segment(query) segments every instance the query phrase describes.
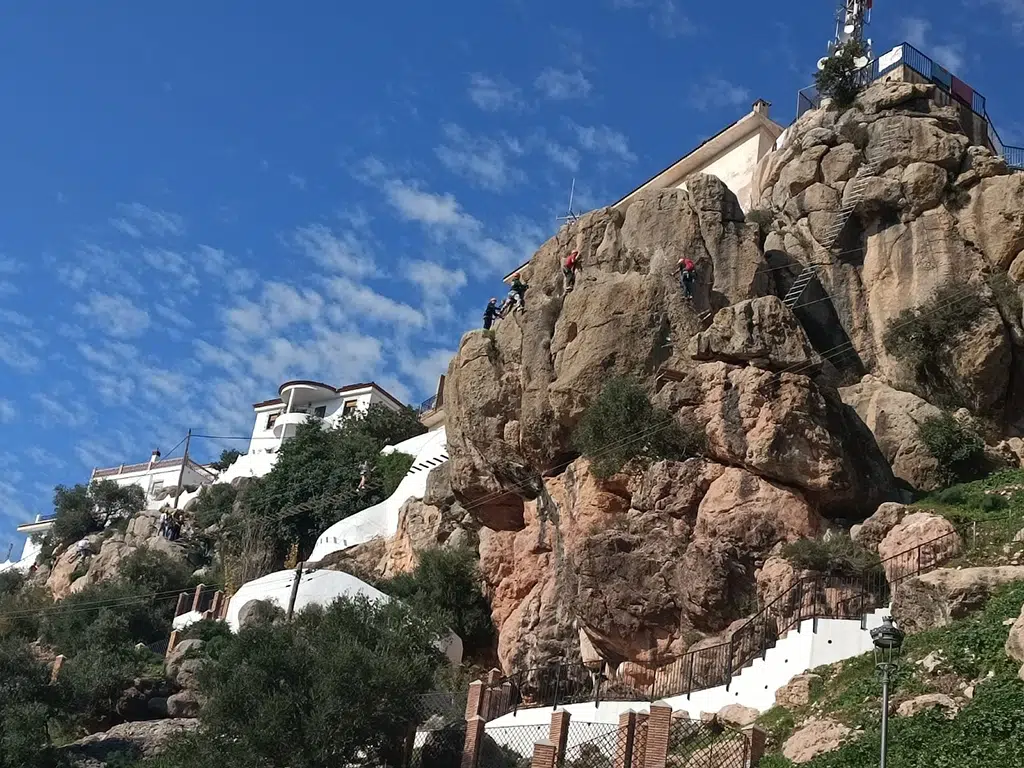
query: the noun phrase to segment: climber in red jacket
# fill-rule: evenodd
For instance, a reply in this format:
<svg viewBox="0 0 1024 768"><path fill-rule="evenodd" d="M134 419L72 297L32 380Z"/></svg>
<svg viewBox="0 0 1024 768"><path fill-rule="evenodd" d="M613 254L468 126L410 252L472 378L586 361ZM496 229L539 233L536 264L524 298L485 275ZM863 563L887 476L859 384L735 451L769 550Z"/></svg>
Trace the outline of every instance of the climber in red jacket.
<svg viewBox="0 0 1024 768"><path fill-rule="evenodd" d="M685 299L693 300L693 287L696 277L696 268L694 262L687 257L683 257L678 261L680 285L683 291Z"/></svg>
<svg viewBox="0 0 1024 768"><path fill-rule="evenodd" d="M565 293L571 292L574 288L576 271L580 269L579 260L579 251L573 250L565 259L562 271L563 273L563 285Z"/></svg>

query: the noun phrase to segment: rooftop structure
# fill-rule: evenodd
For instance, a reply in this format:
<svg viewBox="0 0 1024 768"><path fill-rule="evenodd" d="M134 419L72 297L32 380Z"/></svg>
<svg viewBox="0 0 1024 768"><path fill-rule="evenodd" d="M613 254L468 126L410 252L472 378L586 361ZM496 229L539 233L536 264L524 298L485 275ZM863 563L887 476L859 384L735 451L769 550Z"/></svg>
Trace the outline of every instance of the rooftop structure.
<svg viewBox="0 0 1024 768"><path fill-rule="evenodd" d="M213 482L217 476L216 470L182 457L161 459L159 451L154 451L148 462L132 464L122 464L116 467L94 469L90 477L90 482L98 480L110 480L123 487L132 484L142 488L146 496L147 508L158 509L168 502L168 497L179 484L185 487L196 488Z"/></svg>

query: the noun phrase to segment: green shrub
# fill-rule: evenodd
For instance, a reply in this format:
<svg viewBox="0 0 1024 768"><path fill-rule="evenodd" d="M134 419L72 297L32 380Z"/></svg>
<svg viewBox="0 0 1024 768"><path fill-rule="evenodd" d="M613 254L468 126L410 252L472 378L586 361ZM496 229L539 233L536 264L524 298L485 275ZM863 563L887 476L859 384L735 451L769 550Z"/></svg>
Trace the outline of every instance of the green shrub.
<svg viewBox="0 0 1024 768"><path fill-rule="evenodd" d="M977 285L950 284L940 289L928 300L918 308L905 310L889 322L883 336L883 345L886 351L909 366L916 382L932 401L948 407L955 407L961 405L955 369L949 355L952 344L961 334L970 330L985 307L980 289Z"/></svg>
<svg viewBox="0 0 1024 768"><path fill-rule="evenodd" d="M385 498L390 497L409 470L415 461L415 456L395 451L386 455L382 455L376 460L371 480L379 483L381 487L381 495Z"/></svg>
<svg viewBox="0 0 1024 768"><path fill-rule="evenodd" d="M20 571L12 569L0 572L0 596L11 595L20 590L25 582L25 577Z"/></svg>
<svg viewBox="0 0 1024 768"><path fill-rule="evenodd" d="M945 413L925 420L919 427L919 436L929 452L938 461L938 471L945 482L951 483L967 481L975 478L983 472L985 463L984 442L974 429L961 423L950 414Z"/></svg>
<svg viewBox="0 0 1024 768"><path fill-rule="evenodd" d="M11 637L34 640L38 637L42 611L52 605L52 596L47 588L26 585L8 594L0 594L0 639Z"/></svg>
<svg viewBox="0 0 1024 768"><path fill-rule="evenodd" d="M105 582L91 585L80 591L69 595L48 609L42 617L40 629L40 639L70 657L88 648L102 648L113 649L137 643L150 644L168 637L174 604L172 600L154 601L145 589L123 582Z"/></svg>
<svg viewBox="0 0 1024 768"><path fill-rule="evenodd" d="M216 483L204 487L196 498L192 513L194 517L196 527L200 530L219 523L231 512L238 494L237 489L228 483Z"/></svg>
<svg viewBox="0 0 1024 768"><path fill-rule="evenodd" d="M670 413L653 406L640 382L628 377L618 377L608 380L597 398L586 408L573 436L573 444L581 454L591 460L591 470L597 477L608 477L617 473L633 462L643 462L661 459L682 460L700 454L704 448L704 434L694 426L681 427Z"/></svg>
<svg viewBox="0 0 1024 768"><path fill-rule="evenodd" d="M7 639L0 641L0 768L47 768L56 764L53 750L48 737L48 722L56 715L59 704L58 691L48 684L49 670L46 664L41 663L24 640Z"/></svg>
<svg viewBox="0 0 1024 768"><path fill-rule="evenodd" d="M139 548L121 561L118 568L118 578L149 593L158 593L164 595L170 592L182 591L193 585L191 571L185 564L162 551L149 548Z"/></svg>
<svg viewBox="0 0 1024 768"><path fill-rule="evenodd" d="M815 84L818 91L822 96L831 98L833 107L842 111L853 105L860 90L857 77L856 59L865 55L866 50L862 41L852 38L834 55L827 58L822 69L815 74Z"/></svg>
<svg viewBox="0 0 1024 768"><path fill-rule="evenodd" d="M835 575L867 577L881 572L881 563L878 555L861 546L844 533L832 535L825 539L802 539L786 544L781 554L797 568Z"/></svg>
<svg viewBox="0 0 1024 768"><path fill-rule="evenodd" d="M400 575L378 585L381 590L399 599L423 617L437 622L439 627L455 633L461 638L467 655L489 650L493 647L494 636L490 605L484 596L475 554L471 550L456 548L438 549L424 551L416 568L411 574Z"/></svg>
<svg viewBox="0 0 1024 768"><path fill-rule="evenodd" d="M226 449L221 452L219 459L209 465L214 469L220 471L224 471L234 463L241 455L240 451L233 449Z"/></svg>
<svg viewBox="0 0 1024 768"><path fill-rule="evenodd" d="M60 485L54 490L54 508L56 516L49 537L51 541L50 549L65 547L90 534L102 531L113 522L127 519L145 508L145 494L138 485L119 486L111 480L98 480L87 486L80 484L70 488Z"/></svg>

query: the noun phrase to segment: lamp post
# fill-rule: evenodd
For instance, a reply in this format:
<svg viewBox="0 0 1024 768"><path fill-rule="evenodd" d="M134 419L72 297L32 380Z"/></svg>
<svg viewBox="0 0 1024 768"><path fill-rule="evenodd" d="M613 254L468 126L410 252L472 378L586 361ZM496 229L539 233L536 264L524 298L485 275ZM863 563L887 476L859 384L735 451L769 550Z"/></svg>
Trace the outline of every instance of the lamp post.
<svg viewBox="0 0 1024 768"><path fill-rule="evenodd" d="M882 619L882 625L870 631L874 647L876 669L881 677L882 691L880 768L886 768L890 676L896 670L899 654L906 634L894 625L892 617L888 616Z"/></svg>

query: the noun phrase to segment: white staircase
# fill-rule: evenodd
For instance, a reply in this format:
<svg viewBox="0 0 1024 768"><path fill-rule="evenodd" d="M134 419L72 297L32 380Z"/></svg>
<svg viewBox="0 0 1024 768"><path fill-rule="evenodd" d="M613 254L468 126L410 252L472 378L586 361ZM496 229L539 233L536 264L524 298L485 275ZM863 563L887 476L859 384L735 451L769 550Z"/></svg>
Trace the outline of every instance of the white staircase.
<svg viewBox="0 0 1024 768"><path fill-rule="evenodd" d="M891 121L885 125L881 140L866 164L860 167L844 191L844 201L835 218L824 234L821 244L826 253L831 254L857 206L863 200L872 177L877 176L885 159L890 155L894 147L895 131L895 122ZM813 263L805 266L792 285L783 300L787 307L793 309L807 287L814 278L821 263Z"/></svg>

